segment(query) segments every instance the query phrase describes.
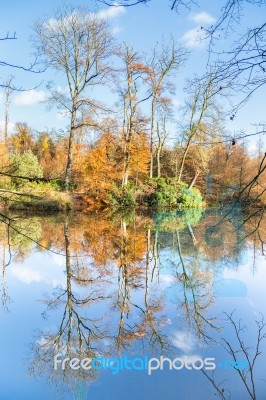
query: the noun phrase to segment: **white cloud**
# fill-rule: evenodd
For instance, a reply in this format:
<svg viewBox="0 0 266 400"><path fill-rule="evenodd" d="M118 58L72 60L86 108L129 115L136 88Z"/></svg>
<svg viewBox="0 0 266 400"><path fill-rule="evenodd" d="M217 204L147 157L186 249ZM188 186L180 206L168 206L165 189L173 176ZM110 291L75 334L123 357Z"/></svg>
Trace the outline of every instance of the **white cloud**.
<svg viewBox="0 0 266 400"><path fill-rule="evenodd" d="M206 44L207 43L206 38L206 33L204 29L203 30L203 25L209 25L215 22L216 20L213 16L204 11L197 13L190 16L189 19L190 20L197 24L197 26L185 32L184 34L181 38L181 40L186 47L191 48L203 48Z"/></svg>
<svg viewBox="0 0 266 400"><path fill-rule="evenodd" d="M33 282L40 282L44 280L45 280L42 275L40 271L36 271L32 269L25 267L13 267L11 271L12 275L18 278L21 282L29 284Z"/></svg>
<svg viewBox="0 0 266 400"><path fill-rule="evenodd" d="M122 15L126 13L126 11L125 7L116 5L118 3L113 3L113 6L99 11L96 15L104 19L111 19L119 17Z"/></svg>
<svg viewBox="0 0 266 400"><path fill-rule="evenodd" d="M191 15L189 19L196 23L197 24L204 24L208 25L213 24L216 20L213 16L204 11Z"/></svg>
<svg viewBox="0 0 266 400"><path fill-rule="evenodd" d="M175 347L181 350L185 353L191 352L195 347L196 345L196 341L194 336L188 332L182 331L176 331L172 339L172 342Z"/></svg>
<svg viewBox="0 0 266 400"><path fill-rule="evenodd" d="M42 265L38 264L39 260L37 259L35 264L30 266L28 265L19 264L12 266L10 270L12 276L16 277L20 282L30 285L36 283L44 283L53 287L54 288L60 286L64 288L66 284L65 277L65 272L64 274L65 267L61 257L59 255L52 258L53 262L51 264L50 258L47 258L47 263Z"/></svg>
<svg viewBox="0 0 266 400"><path fill-rule="evenodd" d="M84 18L98 17L104 19L114 19L119 17L125 14L127 9L123 6L119 6L115 1L112 6L101 10L95 13L89 13L84 15ZM47 26L52 26L50 27L54 28L57 26L59 22L55 19L54 18L50 18L47 22ZM70 20L72 16L75 17L77 13L73 13L61 20L64 24L65 23Z"/></svg>
<svg viewBox="0 0 266 400"><path fill-rule="evenodd" d="M123 6L117 4L117 2L114 2L112 6L98 11L98 12L85 13L82 17L83 17L83 21L88 21L88 22L92 19L96 18L100 18L106 20L114 19L118 18L126 13L126 8ZM55 18L51 18L47 20L46 25L47 29L52 30L57 29L58 25L62 23L66 26L70 24L73 17L76 21L76 12L72 13L60 20L56 20ZM115 27L113 31L113 35L120 33L122 29L119 27Z"/></svg>
<svg viewBox="0 0 266 400"><path fill-rule="evenodd" d="M184 34L181 38L181 40L187 48L202 48L204 47L206 43L204 39L205 35L203 30L199 27L198 27L191 29L184 33Z"/></svg>
<svg viewBox="0 0 266 400"><path fill-rule="evenodd" d="M45 100L46 100L47 96L46 92L41 90L31 90L29 91L23 92L15 96L14 101L15 104L17 105L24 106L37 104Z"/></svg>

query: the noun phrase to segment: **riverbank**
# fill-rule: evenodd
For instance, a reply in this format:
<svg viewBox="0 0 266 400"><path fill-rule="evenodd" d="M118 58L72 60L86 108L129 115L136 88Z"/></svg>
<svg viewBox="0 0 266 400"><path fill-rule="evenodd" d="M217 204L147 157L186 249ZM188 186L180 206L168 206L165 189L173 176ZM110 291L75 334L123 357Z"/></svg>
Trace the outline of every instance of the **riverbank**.
<svg viewBox="0 0 266 400"><path fill-rule="evenodd" d="M1 204L3 208L11 210L30 210L44 212L56 212L69 210L73 209L79 211L104 208L109 207L144 207L175 208L179 209L186 208L194 208L203 207L205 203L199 190L195 188L190 188L186 183L180 182L172 178L159 178L148 180L145 184L135 185L131 183L124 187L113 185L105 187L88 188L82 192L77 192L74 190L70 192L63 191L60 187L54 188L49 184L40 183L13 189L6 188L0 189Z"/></svg>
<svg viewBox="0 0 266 400"><path fill-rule="evenodd" d="M22 211L42 213L55 213L69 211L85 212L110 208L170 209L190 209L203 208L207 206L231 204L236 202L251 207L261 207L262 204L249 198L243 198L239 199L237 195L224 197L222 199L212 198L206 201L198 189L188 187L187 183L179 182L170 178L159 178L148 181L144 184L136 186L130 184L125 187L115 186L106 188L98 187L95 189L89 188L81 192L68 192L58 189L52 189L51 185L41 184L14 189L0 189L0 209L14 211Z"/></svg>

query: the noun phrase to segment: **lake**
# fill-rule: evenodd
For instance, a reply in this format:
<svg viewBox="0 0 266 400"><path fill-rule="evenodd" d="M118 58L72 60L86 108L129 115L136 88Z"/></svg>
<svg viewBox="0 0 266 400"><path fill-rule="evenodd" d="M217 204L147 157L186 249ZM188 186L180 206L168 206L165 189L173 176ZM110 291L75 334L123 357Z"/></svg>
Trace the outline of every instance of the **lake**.
<svg viewBox="0 0 266 400"><path fill-rule="evenodd" d="M220 398L238 400L253 399L266 400L266 328L263 323L266 312L265 290L266 270L264 241L266 243L266 217L256 214L251 218L237 206L179 211L144 211L126 210L122 212L109 210L85 214L48 216L1 215L0 228L0 266L1 276L0 335L1 355L0 400L62 399L67 400L159 399L208 400Z"/></svg>

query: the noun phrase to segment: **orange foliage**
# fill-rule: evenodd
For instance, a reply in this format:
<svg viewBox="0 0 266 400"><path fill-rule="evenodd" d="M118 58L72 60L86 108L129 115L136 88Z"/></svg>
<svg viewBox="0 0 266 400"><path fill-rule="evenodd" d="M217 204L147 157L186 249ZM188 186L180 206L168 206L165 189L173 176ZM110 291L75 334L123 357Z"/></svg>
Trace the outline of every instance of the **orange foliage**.
<svg viewBox="0 0 266 400"><path fill-rule="evenodd" d="M90 149L86 155L84 168L86 176L85 175L84 183L87 187L92 189L101 188L106 188L110 187L115 180L119 180L121 177L121 157L119 154L119 145L116 137L109 133L104 133L97 142L95 146Z"/></svg>

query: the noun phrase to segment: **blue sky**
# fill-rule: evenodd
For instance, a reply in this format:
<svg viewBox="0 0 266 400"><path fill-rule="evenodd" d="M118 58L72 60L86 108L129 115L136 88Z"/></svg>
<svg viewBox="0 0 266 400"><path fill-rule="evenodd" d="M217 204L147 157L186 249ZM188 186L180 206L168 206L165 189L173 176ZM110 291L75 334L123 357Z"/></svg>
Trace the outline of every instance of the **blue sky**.
<svg viewBox="0 0 266 400"><path fill-rule="evenodd" d="M206 1L200 1L200 7L177 14L169 9L167 0L152 0L149 6L138 6L130 8L109 8L97 6L94 0L84 0L78 3L90 7L92 11L99 11L109 16L111 28L118 41L132 44L137 50L149 53L150 49L163 37L167 38L170 34L182 45L187 46L191 52L189 59L182 71L174 78L177 89L175 100L176 106L182 105L184 97L183 90L185 79L192 76L196 73L201 74L206 70L207 48L206 44L194 40L200 27L215 21L219 14L223 2L219 0L214 2ZM17 40L13 41L0 42L1 50L0 59L12 63L28 66L33 58L31 54L33 50L30 40L33 24L38 18L51 17L55 8L62 4L61 0L48 0L44 2L28 0L11 0L1 5L1 22L0 35L5 36L7 32L11 33L16 32ZM11 129L15 122L26 122L36 130L65 128L67 121L55 110L47 111L45 105L41 102L47 95L46 85L49 80L56 80L56 85L64 87L65 83L61 74L55 75L53 71L47 71L43 74L37 75L0 67L0 78L5 79L10 73L15 76L17 84L27 88L32 88L39 86L33 91L14 94L10 113ZM255 128L250 124L262 121L264 117L264 102L263 89L260 90L244 108L233 122L228 119L226 128L233 134L242 129L249 133L254 132ZM263 16L261 10L247 5L246 15L241 22L241 28L256 25ZM4 113L3 104L0 108L0 124L3 124ZM230 32L230 36L237 38L239 34L239 25L234 32ZM251 140L250 148L254 147L257 138ZM110 94L109 101L114 100ZM221 45L227 45L224 40Z"/></svg>

